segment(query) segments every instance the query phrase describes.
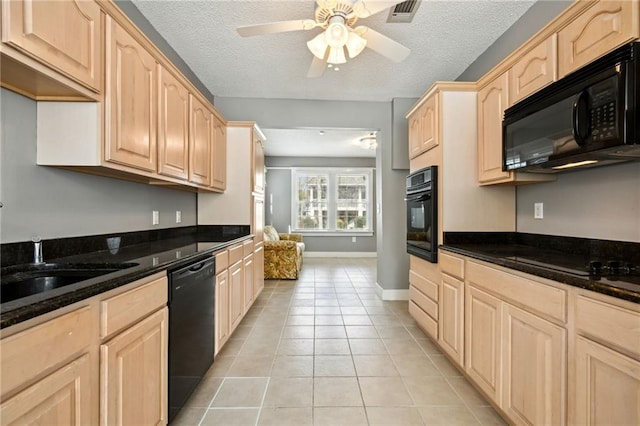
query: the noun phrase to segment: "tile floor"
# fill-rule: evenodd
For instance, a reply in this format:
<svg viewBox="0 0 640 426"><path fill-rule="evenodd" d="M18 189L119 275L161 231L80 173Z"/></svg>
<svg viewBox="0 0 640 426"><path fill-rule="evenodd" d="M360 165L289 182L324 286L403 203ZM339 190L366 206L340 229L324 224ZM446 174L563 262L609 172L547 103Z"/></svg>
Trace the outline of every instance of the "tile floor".
<svg viewBox="0 0 640 426"><path fill-rule="evenodd" d="M384 302L375 293L376 259L348 259L306 258L300 278L295 281L266 280L263 292L226 344L198 388L172 425L326 425L330 426L347 425L491 425L504 423L482 396L475 391L417 326L407 312L407 302Z"/></svg>

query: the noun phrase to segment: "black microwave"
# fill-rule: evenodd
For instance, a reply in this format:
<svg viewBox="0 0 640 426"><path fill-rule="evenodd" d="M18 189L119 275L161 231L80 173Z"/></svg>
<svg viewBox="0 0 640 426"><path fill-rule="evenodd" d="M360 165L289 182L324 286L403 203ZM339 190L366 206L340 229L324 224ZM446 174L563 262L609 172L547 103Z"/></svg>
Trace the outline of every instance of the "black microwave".
<svg viewBox="0 0 640 426"><path fill-rule="evenodd" d="M513 170L550 173L569 170L579 166L590 167L640 159L639 99L640 95L640 41L625 45L517 103L505 111L503 123L503 171Z"/></svg>

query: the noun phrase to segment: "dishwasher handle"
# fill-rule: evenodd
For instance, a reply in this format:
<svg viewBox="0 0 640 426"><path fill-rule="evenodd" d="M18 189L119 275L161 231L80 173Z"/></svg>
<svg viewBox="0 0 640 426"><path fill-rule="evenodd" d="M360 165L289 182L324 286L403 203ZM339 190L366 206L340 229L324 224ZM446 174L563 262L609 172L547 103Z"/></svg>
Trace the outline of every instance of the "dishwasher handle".
<svg viewBox="0 0 640 426"><path fill-rule="evenodd" d="M207 280L215 277L215 258L212 257L186 266L180 269L169 272L169 303L176 293L185 287L193 285L201 284L203 280Z"/></svg>

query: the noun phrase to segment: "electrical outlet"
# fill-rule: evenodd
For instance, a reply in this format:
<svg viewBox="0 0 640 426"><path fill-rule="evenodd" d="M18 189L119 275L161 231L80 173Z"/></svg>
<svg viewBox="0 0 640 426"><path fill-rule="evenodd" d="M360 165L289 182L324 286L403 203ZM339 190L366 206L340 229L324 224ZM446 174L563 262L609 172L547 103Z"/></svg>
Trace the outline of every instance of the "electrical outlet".
<svg viewBox="0 0 640 426"><path fill-rule="evenodd" d="M176 212L176 217L175 219L176 223L181 223L181 212L182 211L178 210Z"/></svg>
<svg viewBox="0 0 640 426"><path fill-rule="evenodd" d="M543 211L543 203L534 203L534 219L543 219L544 216Z"/></svg>
<svg viewBox="0 0 640 426"><path fill-rule="evenodd" d="M356 239L357 237L356 236L352 236L352 242L355 243L356 243Z"/></svg>
<svg viewBox="0 0 640 426"><path fill-rule="evenodd" d="M154 211L156 210L152 211L152 225L158 225L159 223L159 211Z"/></svg>

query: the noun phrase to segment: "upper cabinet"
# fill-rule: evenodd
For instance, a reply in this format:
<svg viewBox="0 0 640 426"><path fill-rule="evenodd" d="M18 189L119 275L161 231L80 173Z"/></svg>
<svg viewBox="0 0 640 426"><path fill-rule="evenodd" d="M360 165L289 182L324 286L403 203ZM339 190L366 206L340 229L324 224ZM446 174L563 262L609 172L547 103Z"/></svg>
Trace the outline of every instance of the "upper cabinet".
<svg viewBox="0 0 640 426"><path fill-rule="evenodd" d="M409 158L412 159L425 152L437 146L439 142L438 113L438 92L434 92L429 94L419 107L413 111L408 118L409 124Z"/></svg>
<svg viewBox="0 0 640 426"><path fill-rule="evenodd" d="M622 0L620 1L599 1L589 8L558 32L559 74L561 78L566 75L619 46L640 36L639 1Z"/></svg>
<svg viewBox="0 0 640 426"><path fill-rule="evenodd" d="M160 64L158 70L158 164L158 173L164 175L182 179L188 179L189 162L189 93L184 85Z"/></svg>
<svg viewBox="0 0 640 426"><path fill-rule="evenodd" d="M479 90L477 99L478 129L478 181L482 184L496 183L512 180L512 172L506 172L502 170L502 120L508 101L509 74L506 72L487 84Z"/></svg>
<svg viewBox="0 0 640 426"><path fill-rule="evenodd" d="M253 136L253 160L252 167L253 171L252 175L254 180L254 186L253 191L260 194L263 194L265 189L265 160L264 147L265 139L261 132L257 129L254 129Z"/></svg>
<svg viewBox="0 0 640 426"><path fill-rule="evenodd" d="M102 62L102 30L101 9L96 2L88 0L46 1L13 0L2 2L2 41L7 44L51 67L95 92L101 92Z"/></svg>
<svg viewBox="0 0 640 426"><path fill-rule="evenodd" d="M127 166L151 172L156 171L156 73L157 69L155 60L151 54L113 19L107 16L106 77L105 109L106 113L105 128L105 160Z"/></svg>
<svg viewBox="0 0 640 426"><path fill-rule="evenodd" d="M556 50L557 38L555 33L542 43L536 46L518 60L513 66L510 73L510 91L511 103L515 103L545 86L551 83L557 79L557 55Z"/></svg>
<svg viewBox="0 0 640 426"><path fill-rule="evenodd" d="M211 164L211 155L213 139L213 115L207 107L202 102L192 95L190 96L190 117L191 121L189 143L189 180L194 183L198 183L204 185L209 185L212 171Z"/></svg>
<svg viewBox="0 0 640 426"><path fill-rule="evenodd" d="M216 189L222 192L226 189L226 177L227 169L226 165L227 159L227 138L226 125L222 120L215 116L214 117L214 130L213 135L214 139L213 150L213 162L212 160L213 169L211 177L211 186Z"/></svg>

